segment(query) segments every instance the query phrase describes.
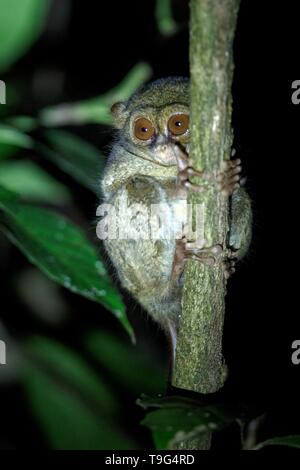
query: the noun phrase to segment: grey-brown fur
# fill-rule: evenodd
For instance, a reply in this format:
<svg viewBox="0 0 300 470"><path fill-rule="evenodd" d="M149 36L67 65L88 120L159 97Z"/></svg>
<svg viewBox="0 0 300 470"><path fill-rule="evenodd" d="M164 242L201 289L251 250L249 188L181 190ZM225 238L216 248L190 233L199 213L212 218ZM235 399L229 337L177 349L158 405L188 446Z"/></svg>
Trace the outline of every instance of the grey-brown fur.
<svg viewBox="0 0 300 470"><path fill-rule="evenodd" d="M166 149L171 149L179 142L172 142L164 135L156 138L148 144L137 142L132 133L132 116L141 115L154 119L157 115L160 123L167 119L171 111L189 109L189 89L188 80L176 77L157 81L145 87L130 98L127 103L117 104L112 110L118 130L118 136L109 156L101 184L104 200L118 207L122 197L126 196L130 204L139 203L147 210L154 203L164 203L171 206L179 196L177 189L178 168L176 163L165 165L155 161L156 153ZM160 325L165 331L174 333L181 308L181 281L172 277L175 251L175 240L104 240L105 247L117 271L122 284ZM229 241L238 259L245 255L249 245L251 236L251 204L246 192L242 187L233 192L231 200L231 230L229 236ZM186 138L181 144L188 154L188 143ZM174 224L172 218L163 222ZM128 220L121 220L121 224L128 224Z"/></svg>

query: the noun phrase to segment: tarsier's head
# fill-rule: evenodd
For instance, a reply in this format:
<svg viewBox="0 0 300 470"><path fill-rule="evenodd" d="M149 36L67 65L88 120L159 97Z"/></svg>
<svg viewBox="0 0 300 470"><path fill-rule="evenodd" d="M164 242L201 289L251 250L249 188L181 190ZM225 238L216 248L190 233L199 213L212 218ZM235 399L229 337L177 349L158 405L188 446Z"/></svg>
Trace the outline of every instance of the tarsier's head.
<svg viewBox="0 0 300 470"><path fill-rule="evenodd" d="M188 78L174 77L158 80L147 85L137 92L126 102L120 102L113 105L112 110L116 127L120 129L121 139L121 143L132 153L136 155L166 166L172 165L176 165L176 160L174 152L174 145L179 144L184 147L188 145L190 136L189 123L189 82Z"/></svg>

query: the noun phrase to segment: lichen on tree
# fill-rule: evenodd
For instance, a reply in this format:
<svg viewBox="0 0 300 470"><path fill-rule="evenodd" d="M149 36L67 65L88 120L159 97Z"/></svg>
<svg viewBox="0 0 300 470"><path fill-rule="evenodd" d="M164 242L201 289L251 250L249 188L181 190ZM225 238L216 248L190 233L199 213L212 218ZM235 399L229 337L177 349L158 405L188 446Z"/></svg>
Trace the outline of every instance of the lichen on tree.
<svg viewBox="0 0 300 470"><path fill-rule="evenodd" d="M190 112L191 116L191 146L190 155L194 167L216 175L223 160L230 158L232 142L231 114L232 108L232 98L231 91L233 71L233 41L239 4L239 0L191 0L190 48L191 96ZM176 387L204 394L217 392L223 385L226 377L226 370L222 353L222 340L225 306L226 283L220 257L213 266L207 266L191 259L186 264L182 304L182 313L180 318L175 362L172 383ZM204 182L195 177L195 183L204 184L204 190L200 193L189 190L188 202L192 204L204 204L204 236L207 246L219 244L226 248L228 229L228 200L218 191L214 181Z"/></svg>

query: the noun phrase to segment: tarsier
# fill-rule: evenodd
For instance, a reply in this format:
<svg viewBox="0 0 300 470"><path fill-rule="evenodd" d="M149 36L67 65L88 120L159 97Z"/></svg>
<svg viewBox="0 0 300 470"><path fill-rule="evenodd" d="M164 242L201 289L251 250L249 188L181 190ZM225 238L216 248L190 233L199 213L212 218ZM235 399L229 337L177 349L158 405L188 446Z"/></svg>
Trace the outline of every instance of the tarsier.
<svg viewBox="0 0 300 470"><path fill-rule="evenodd" d="M148 208L152 205L162 203L171 205L179 199L186 198L189 190L201 190L201 185L197 186L190 181L190 177L196 175L205 178L211 178L225 197L230 197L230 228L226 253L231 253L230 260L223 269L226 279L234 269L233 264L244 256L249 246L251 235L251 207L250 200L244 188L240 184L241 161L237 159L225 161L216 175L207 175L193 168L188 158L190 137L189 120L189 80L185 78L171 77L152 82L137 92L126 102L113 105L112 112L118 133L107 162L101 184L104 201L117 207L125 195L129 205L138 203L142 207ZM217 244L211 248L193 249L184 235L181 239L114 239L108 238L104 241L105 247L119 276L121 283L137 300L170 337L175 352L177 323L181 310L181 300L185 261L191 258L207 264L220 254L221 247ZM173 217L162 217L162 224L176 224ZM130 222L124 219L118 222L127 226Z"/></svg>

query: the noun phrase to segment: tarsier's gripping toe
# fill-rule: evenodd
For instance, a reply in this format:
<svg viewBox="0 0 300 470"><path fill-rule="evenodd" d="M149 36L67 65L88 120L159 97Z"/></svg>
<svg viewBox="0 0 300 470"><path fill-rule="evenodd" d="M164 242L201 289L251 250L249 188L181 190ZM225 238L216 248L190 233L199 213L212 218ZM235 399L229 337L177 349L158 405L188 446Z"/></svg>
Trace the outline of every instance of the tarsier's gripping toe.
<svg viewBox="0 0 300 470"><path fill-rule="evenodd" d="M199 185L192 183L187 179L187 180L183 182L184 187L188 189L195 190L193 191L201 192L203 191L203 187L200 185Z"/></svg>
<svg viewBox="0 0 300 470"><path fill-rule="evenodd" d="M225 256L222 263L223 266L224 276L226 280L230 278L233 273L234 275L236 262L237 262L236 253L230 249L227 249L225 253L224 254Z"/></svg>
<svg viewBox="0 0 300 470"><path fill-rule="evenodd" d="M219 191L225 196L230 196L234 191L240 187L241 171L242 171L241 162L240 158L239 159L231 160L223 161L220 173L217 176L217 182Z"/></svg>
<svg viewBox="0 0 300 470"><path fill-rule="evenodd" d="M204 176L201 174L203 173L196 170L192 167L191 166L187 166L186 168L178 172L178 182L180 186L189 189L200 192L203 190L203 186L192 183L189 179L192 176Z"/></svg>
<svg viewBox="0 0 300 470"><path fill-rule="evenodd" d="M226 280L230 278L233 273L234 275L235 269L235 262L236 261L227 259L223 261L223 264L224 276Z"/></svg>
<svg viewBox="0 0 300 470"><path fill-rule="evenodd" d="M193 259L199 261L208 266L213 266L222 253L223 251L222 246L217 244L210 247L204 247L200 249L190 248L191 244L187 243L186 244L186 259Z"/></svg>

